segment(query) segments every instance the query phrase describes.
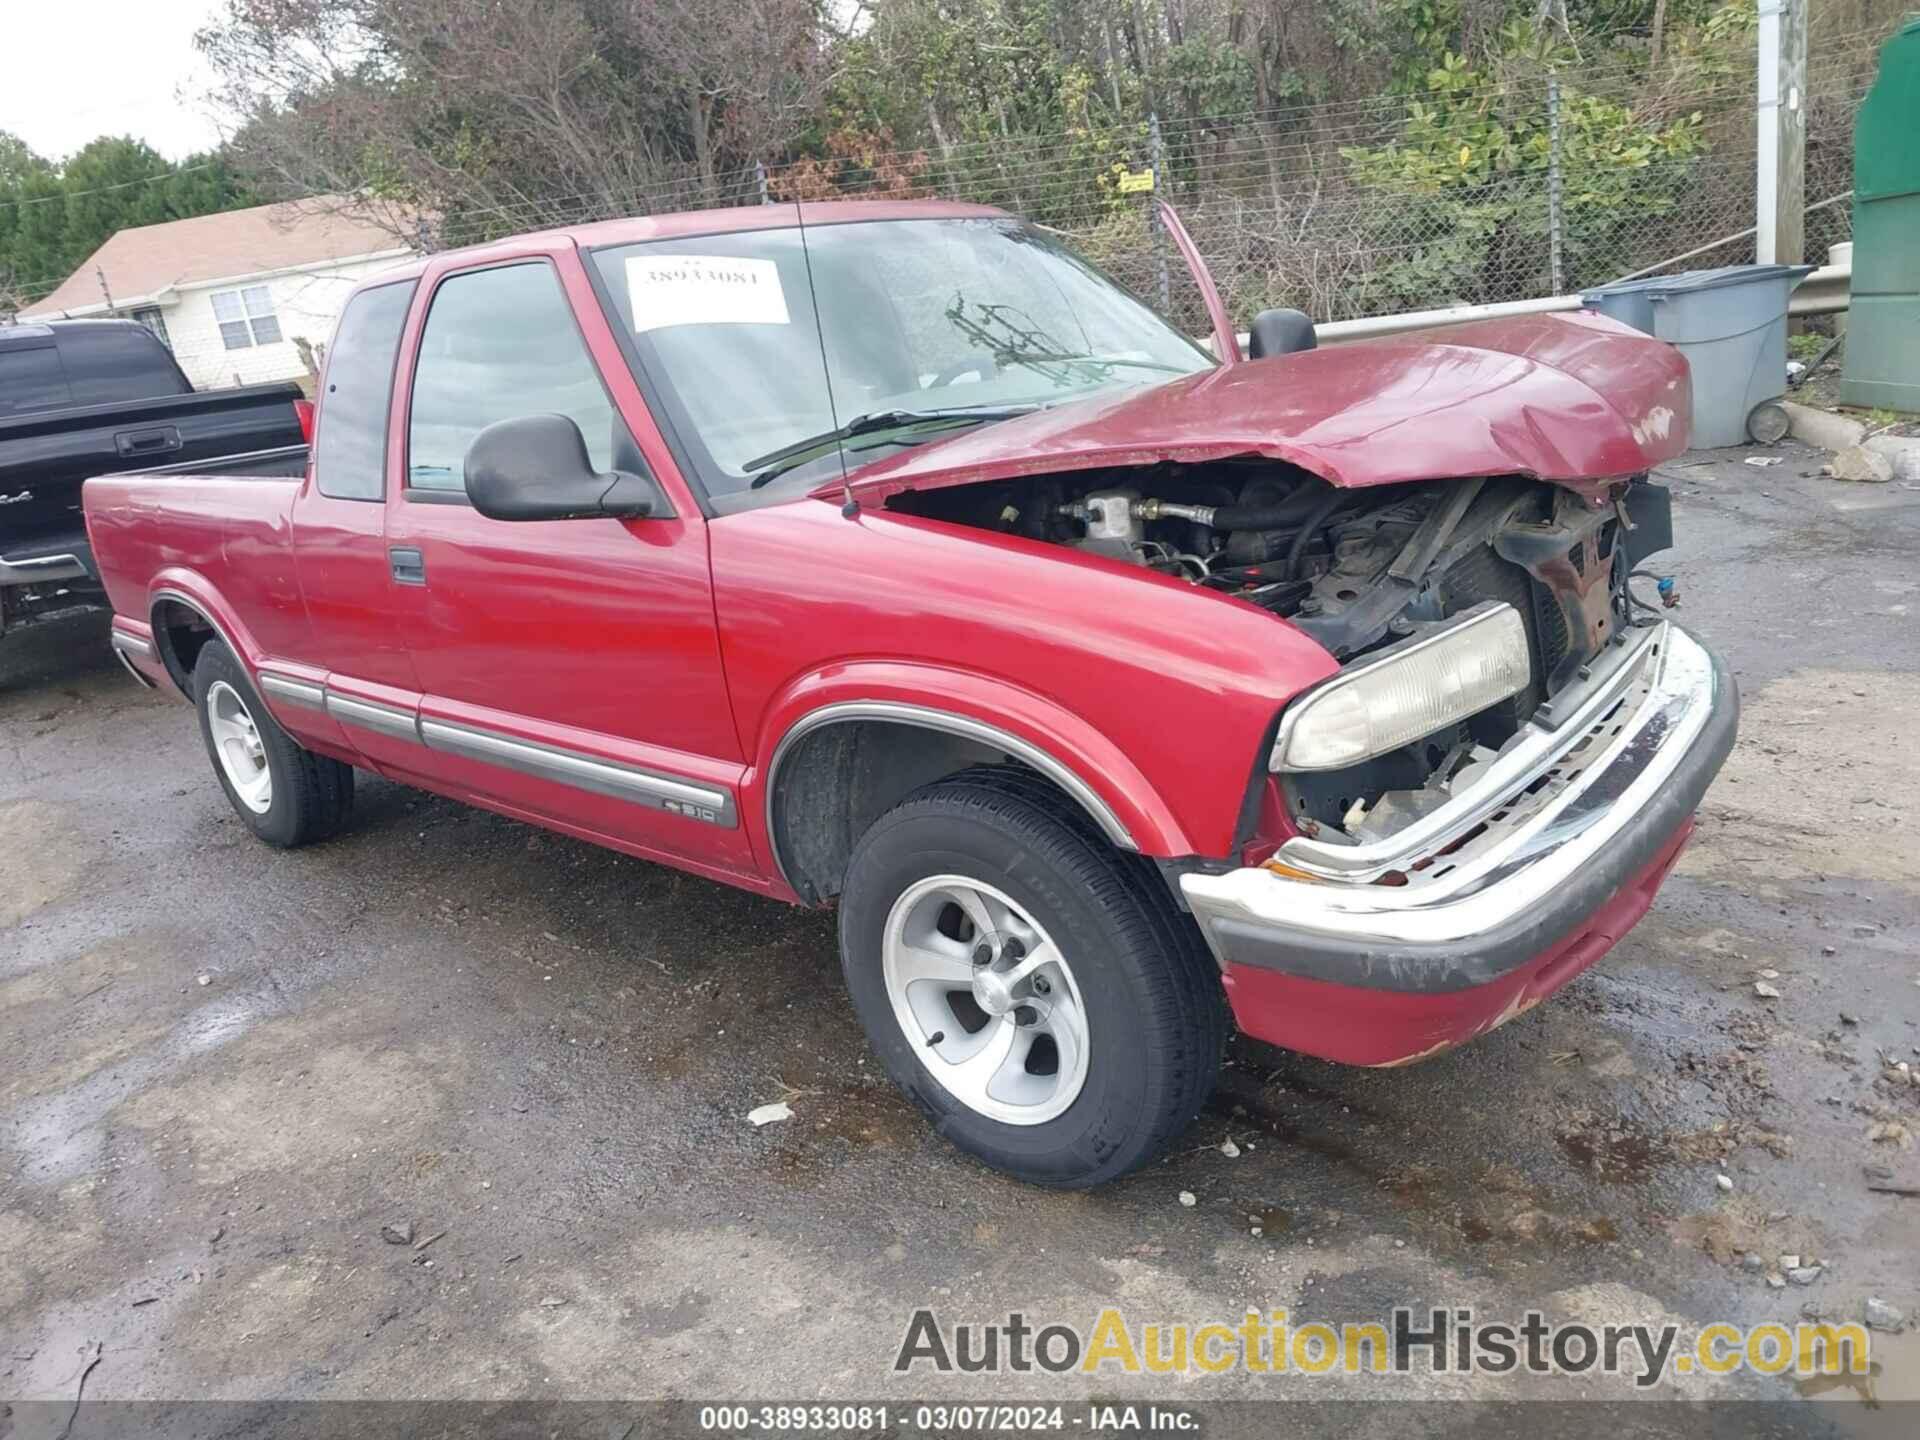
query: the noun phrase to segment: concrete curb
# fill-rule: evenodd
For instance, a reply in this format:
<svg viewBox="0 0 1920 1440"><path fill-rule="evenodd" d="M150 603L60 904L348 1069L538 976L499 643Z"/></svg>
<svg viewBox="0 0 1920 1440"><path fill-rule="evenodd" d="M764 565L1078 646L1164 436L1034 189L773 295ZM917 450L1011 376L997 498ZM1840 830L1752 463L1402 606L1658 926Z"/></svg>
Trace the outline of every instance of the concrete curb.
<svg viewBox="0 0 1920 1440"><path fill-rule="evenodd" d="M1788 414L1790 435L1806 444L1831 451L1838 451L1861 444L1866 435L1866 428L1860 421L1784 399L1781 403Z"/></svg>

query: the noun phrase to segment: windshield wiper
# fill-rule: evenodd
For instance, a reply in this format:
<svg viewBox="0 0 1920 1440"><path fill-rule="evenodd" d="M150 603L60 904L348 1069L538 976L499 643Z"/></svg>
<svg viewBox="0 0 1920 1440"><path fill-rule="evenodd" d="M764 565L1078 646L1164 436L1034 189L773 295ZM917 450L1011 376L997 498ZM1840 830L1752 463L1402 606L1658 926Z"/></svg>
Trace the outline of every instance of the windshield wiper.
<svg viewBox="0 0 1920 1440"><path fill-rule="evenodd" d="M996 360L1019 364L1034 363L1059 364L1072 364L1113 368L1120 367L1149 370L1174 374L1191 373L1182 367L1163 363L1114 356L1020 351L1008 351L995 355Z"/></svg>
<svg viewBox="0 0 1920 1440"><path fill-rule="evenodd" d="M757 472L749 487L758 489L785 473L825 453L850 438L887 431L914 428L941 430L1011 418L1037 410L1036 404L988 408L935 410L924 411L893 409L859 415L837 429L809 437L747 462L743 469L749 473Z"/></svg>

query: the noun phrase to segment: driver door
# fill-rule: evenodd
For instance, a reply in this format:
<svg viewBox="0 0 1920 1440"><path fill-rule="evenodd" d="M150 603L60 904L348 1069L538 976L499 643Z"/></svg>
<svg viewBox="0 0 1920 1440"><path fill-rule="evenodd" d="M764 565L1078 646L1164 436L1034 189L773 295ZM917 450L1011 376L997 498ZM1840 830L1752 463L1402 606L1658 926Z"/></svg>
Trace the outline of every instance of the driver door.
<svg viewBox="0 0 1920 1440"><path fill-rule="evenodd" d="M464 492L464 456L476 433L497 421L549 412L578 424L595 468L661 475L672 466L622 367L597 365L587 335L615 353L571 246L427 275L432 291L412 343L399 487L391 494L387 535L393 592L422 694L421 730L434 780L477 802L648 854L731 875L754 870L736 802L742 763L722 677L703 518L679 485L663 487L675 512L641 519L493 520L476 513ZM635 439L638 427L655 453L652 462Z"/></svg>

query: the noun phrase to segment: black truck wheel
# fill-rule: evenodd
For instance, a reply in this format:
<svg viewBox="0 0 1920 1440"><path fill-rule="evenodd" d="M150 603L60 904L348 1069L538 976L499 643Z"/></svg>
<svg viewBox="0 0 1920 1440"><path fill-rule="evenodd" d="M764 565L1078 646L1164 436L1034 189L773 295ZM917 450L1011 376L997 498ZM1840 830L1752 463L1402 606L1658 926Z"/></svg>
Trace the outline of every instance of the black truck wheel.
<svg viewBox="0 0 1920 1440"><path fill-rule="evenodd" d="M331 836L347 821L353 803L353 768L303 748L279 726L257 694L239 661L223 643L211 640L200 652L193 671L193 693L203 738L216 775L236 813L260 839L283 849L296 847Z"/></svg>
<svg viewBox="0 0 1920 1440"><path fill-rule="evenodd" d="M930 785L882 816L856 845L844 884L839 918L842 964L856 1011L886 1069L947 1139L990 1165L1033 1183L1070 1189L1098 1184L1146 1164L1191 1122L1215 1084L1227 1024L1220 975L1191 921L1181 914L1150 864L1114 850L1071 803L1032 774L1013 767L982 767Z"/></svg>

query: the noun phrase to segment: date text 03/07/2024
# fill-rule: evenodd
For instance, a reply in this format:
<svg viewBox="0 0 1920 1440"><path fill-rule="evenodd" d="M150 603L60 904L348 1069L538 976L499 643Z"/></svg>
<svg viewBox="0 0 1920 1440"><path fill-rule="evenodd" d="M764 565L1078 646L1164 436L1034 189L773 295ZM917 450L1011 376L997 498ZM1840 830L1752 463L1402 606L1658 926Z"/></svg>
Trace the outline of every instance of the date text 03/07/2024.
<svg viewBox="0 0 1920 1440"><path fill-rule="evenodd" d="M720 1405L700 1407L699 1429L717 1433L871 1433L892 1428L944 1434L952 1431L1013 1433L1082 1430L1107 1433L1123 1431L1189 1433L1199 1430L1199 1416L1190 1409L1174 1406L1093 1403L1080 1406L1029 1404L933 1404L893 1405L816 1403L789 1405Z"/></svg>

